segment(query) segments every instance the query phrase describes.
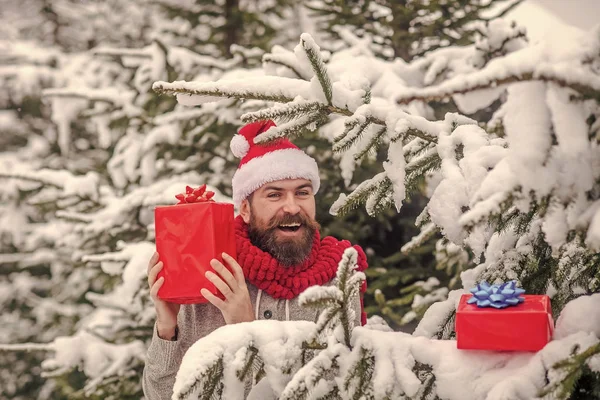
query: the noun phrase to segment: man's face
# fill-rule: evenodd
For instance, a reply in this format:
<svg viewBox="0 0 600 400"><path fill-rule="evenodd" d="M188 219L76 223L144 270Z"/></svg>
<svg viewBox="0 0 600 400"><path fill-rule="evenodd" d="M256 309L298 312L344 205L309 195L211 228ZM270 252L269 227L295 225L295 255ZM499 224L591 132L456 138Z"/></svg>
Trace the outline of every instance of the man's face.
<svg viewBox="0 0 600 400"><path fill-rule="evenodd" d="M254 245L269 253L283 265L288 266L294 266L302 263L310 254L315 233L320 227L315 218L315 200L311 182L304 179L291 179L272 182L264 185L253 193L250 198L243 201L240 212L245 222L249 225L248 230L250 239Z"/></svg>

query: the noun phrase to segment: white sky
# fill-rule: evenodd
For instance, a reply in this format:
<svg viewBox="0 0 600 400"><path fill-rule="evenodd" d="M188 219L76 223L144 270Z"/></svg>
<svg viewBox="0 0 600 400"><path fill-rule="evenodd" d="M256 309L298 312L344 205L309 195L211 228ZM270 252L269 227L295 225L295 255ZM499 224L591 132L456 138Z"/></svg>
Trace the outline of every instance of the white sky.
<svg viewBox="0 0 600 400"><path fill-rule="evenodd" d="M514 18L520 25L524 25L527 29L529 37L535 40L548 35L555 35L560 34L561 29L569 29L568 25L587 31L591 29L596 25L600 23L600 0L527 0L522 4L515 8L512 12L508 14L508 18Z"/></svg>

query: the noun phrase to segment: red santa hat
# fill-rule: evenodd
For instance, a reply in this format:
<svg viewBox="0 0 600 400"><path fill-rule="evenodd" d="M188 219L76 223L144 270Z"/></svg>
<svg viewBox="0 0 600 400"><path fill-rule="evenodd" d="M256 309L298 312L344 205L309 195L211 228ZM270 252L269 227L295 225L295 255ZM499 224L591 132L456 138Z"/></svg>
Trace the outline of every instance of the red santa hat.
<svg viewBox="0 0 600 400"><path fill-rule="evenodd" d="M252 123L244 126L231 140L230 147L234 155L241 159L239 166L233 177L232 183L234 204L238 208L244 199L266 183L287 179L306 179L311 181L314 194L318 191L320 184L317 162L286 138L282 138L263 144L254 144L254 139L261 133L265 132L270 128L276 126L272 120Z"/></svg>

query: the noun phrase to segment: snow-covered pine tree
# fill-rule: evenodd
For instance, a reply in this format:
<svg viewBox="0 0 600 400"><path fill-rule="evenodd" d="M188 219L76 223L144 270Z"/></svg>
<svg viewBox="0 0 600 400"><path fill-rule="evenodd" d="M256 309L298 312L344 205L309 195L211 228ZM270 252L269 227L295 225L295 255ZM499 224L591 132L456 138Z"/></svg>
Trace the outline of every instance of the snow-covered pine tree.
<svg viewBox="0 0 600 400"><path fill-rule="evenodd" d="M14 185L8 185L0 193L0 272L0 306L2 310L0 317L0 337L20 342L28 341L43 332L28 317L28 310L22 310L26 305L20 295L27 286L39 288L45 286L43 280L31 275L26 265L21 267L19 280L15 279L11 282L7 278L16 270L14 258L19 257L19 251L26 239L26 229L31 226L27 221L32 212L19 204L20 196ZM17 68L9 69L9 59L23 59L24 55L11 52L8 42L2 41L0 45L4 67L0 73L0 83L5 89L0 97L0 147L9 153L0 153L0 171L4 171L11 162L24 156L35 158L45 147L42 140L35 140L31 132L35 132L34 126L47 126L39 116L31 113L30 104L35 110L35 102L23 101L26 96L14 98L15 92L24 93L9 82L16 82ZM27 395L36 392L31 390L31 386L38 388L44 383L29 372L31 365L41 364L42 358L37 355L0 352L0 365L11 365L10 369L2 368L0 372L0 384L2 396L12 398L35 397ZM28 89L35 93L38 89L37 82L32 79ZM52 69L40 61L39 68L46 71ZM28 67L21 60L21 71ZM20 111L18 105L22 106Z"/></svg>
<svg viewBox="0 0 600 400"><path fill-rule="evenodd" d="M326 64L314 40L305 33L289 59L294 61L299 77L267 76L249 80L224 80L212 82L155 82L154 90L176 94L191 106L219 97L272 100L283 104L242 116L245 122L268 118L285 121L256 138L260 142L301 133L304 128L313 129L333 116L343 128L335 138L332 150L359 156L380 145L387 148L388 156L380 173L360 183L350 194L341 196L331 209L332 214L344 213L362 203L372 215L393 206L399 210L414 179L423 179L417 171L440 169L440 178L418 222L423 232L415 242L439 229L448 241L472 252L479 265L461 275L465 289L484 279L491 281L517 280L530 293L546 293L551 296L554 315L559 316L553 342L536 354L468 354L457 350L452 338L454 313L461 290L451 292L448 300L432 305L412 336L394 332L376 333L360 327L353 330L349 353L334 380L316 370L311 371L329 388L336 386L338 393L318 392L312 398L402 398L498 399L543 397L582 398L599 395L600 319L597 310L600 281L600 241L598 123L599 108L598 31L574 36L562 50L551 41L528 45L521 30L499 19L483 27L481 40L474 46L439 49L409 64L380 61L358 49L335 52ZM452 96L462 109L478 109L500 98L502 105L490 123L480 126L476 121L458 114L447 114L443 120L431 121L404 111L400 104L438 100ZM177 381L197 381L196 371L215 366L191 355L188 362L198 364L194 370L182 369ZM269 379L276 394L295 390L291 371L272 368L287 376L283 383ZM240 354L238 344L232 344L224 354L225 358ZM226 375L224 390L236 380ZM434 84L423 88L422 80L428 80ZM351 385L353 377L361 384Z"/></svg>
<svg viewBox="0 0 600 400"><path fill-rule="evenodd" d="M333 0L306 0L305 5L311 11L309 15L314 18L321 34L317 37L326 45L326 50L338 50L345 47L349 31L358 36L358 40L369 45L374 54L381 58L389 60L399 58L407 62L432 50L457 45L468 45L473 42L480 22L490 21L502 17L524 1L522 0L503 0L499 1L481 0L433 0L425 2L406 0L395 1L383 0L367 0L359 2L349 2Z"/></svg>
<svg viewBox="0 0 600 400"><path fill-rule="evenodd" d="M11 371L3 370L0 379L3 395L19 398L139 398L141 371L154 317L145 280L145 264L153 251L153 206L175 203L174 195L187 185L209 184L214 189L230 188L231 175L236 167L229 150L229 140L236 131L241 113L264 107L264 102L241 102L229 99L191 111L165 95L160 97L150 89L153 81L161 79L197 79L240 78L254 73L238 67L259 65L263 50L232 45L230 57L212 56L213 43L223 36L211 35L212 39L192 49L151 38L163 34L168 17L155 11L161 4L152 6L150 24L142 39L147 46L133 49L117 47L125 43L97 36L103 45L84 53L64 53L59 42L54 49L32 51L22 43L3 44L3 59L14 65L2 69L2 79L9 91L2 100L4 123L15 134L1 153L0 191L3 201L0 209L3 267L0 271L3 307L0 352L2 363L16 365ZM233 27L246 39L256 23ZM126 40L128 34L115 30L109 33ZM224 9L212 22L226 21ZM172 29L186 21L169 21ZM40 375L51 378L41 387ZM279 25L267 29L272 38ZM81 7L103 7L92 2ZM127 17L127 12L113 17Z"/></svg>
<svg viewBox="0 0 600 400"><path fill-rule="evenodd" d="M310 14L316 21L316 37L326 50L335 51L361 44L363 53L369 52L381 59L388 60L400 58L407 62L435 49L459 45L464 46L472 44L482 24L506 14L519 5L521 1L495 1L467 0L418 2L412 1L379 1L347 2L314 0L305 2ZM414 235L414 221L427 202L425 179L417 179L409 189L405 203L400 213L384 211L373 218L360 211L353 212L340 219L340 226L351 215L352 220L370 231L356 239L368 247L373 246L370 256L370 262L378 267L367 271L369 286L367 294L369 312L382 314L394 327L418 322L431 303L446 298L448 291L461 286L460 274L463 270L474 266L471 255L453 244L437 233L431 232L421 239L419 249L409 248L410 252L397 247L379 246L370 239L379 235L382 227L388 229L382 234L397 237L400 242L407 242L407 235ZM443 118L445 113L459 111L453 101L412 102L404 106L405 111L431 119ZM386 151L376 151L376 156L363 160L355 178L359 182L376 173L377 169L386 158ZM489 120L497 103L473 116L483 123ZM414 174L423 178L429 166L425 165ZM432 82L420 82L426 86ZM347 236L353 232L343 232Z"/></svg>
<svg viewBox="0 0 600 400"><path fill-rule="evenodd" d="M96 1L58 0L25 0L18 2L7 0L0 0L0 6L4 23L0 30L0 37L4 40L21 40L35 42L41 47L57 47L67 52L84 51L94 47L99 43L110 43L121 46L134 47L143 45L147 40L145 36L152 23L152 9L145 0L122 2L116 0Z"/></svg>
<svg viewBox="0 0 600 400"><path fill-rule="evenodd" d="M155 34L170 45L183 47L196 53L217 58L229 58L239 56L237 46L250 49L255 48L266 50L275 45L282 45L286 46L295 41L299 31L299 26L291 21L298 21L302 10L300 4L290 0L276 0L267 2L258 0L241 1L237 0L202 1L188 0L183 1L167 0L154 1L166 16L157 27Z"/></svg>

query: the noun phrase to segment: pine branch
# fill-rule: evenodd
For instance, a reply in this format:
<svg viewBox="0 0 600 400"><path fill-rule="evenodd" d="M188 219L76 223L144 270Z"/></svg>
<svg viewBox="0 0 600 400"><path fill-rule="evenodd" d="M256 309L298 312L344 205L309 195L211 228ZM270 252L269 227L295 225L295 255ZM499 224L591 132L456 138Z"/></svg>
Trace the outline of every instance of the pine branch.
<svg viewBox="0 0 600 400"><path fill-rule="evenodd" d="M279 77L262 77L261 80L236 80L209 82L155 82L151 88L158 93L171 94L183 94L200 96L245 99L249 99L287 103L291 102L295 99L286 94L283 89L277 90L273 90L268 93L264 93L265 85L269 86L270 81L273 87L280 88L282 83L288 81L297 81L299 80ZM289 83L296 85L299 83L293 82ZM250 83L255 84L248 88Z"/></svg>
<svg viewBox="0 0 600 400"><path fill-rule="evenodd" d="M338 376L340 366L337 360L340 356L340 348L334 348L323 351L297 371L293 379L288 384L283 391L279 399L284 400L298 400L311 398L310 394L321 381L325 381L328 375ZM333 389L329 393L334 392L337 385L333 382Z"/></svg>
<svg viewBox="0 0 600 400"><path fill-rule="evenodd" d="M426 400L440 400L439 396L435 392L435 387L436 377L433 373L433 369L430 365L426 364L416 361L414 366L413 371L418 378L422 383L422 384L417 394L416 398Z"/></svg>
<svg viewBox="0 0 600 400"><path fill-rule="evenodd" d="M351 309L350 300L353 289L350 285L350 281L357 264L357 251L351 247L344 251L343 257L338 266L338 271L337 275L339 289L343 295L342 301L340 305L340 309L341 313L340 318L341 323L344 333L344 341L347 347L351 348L350 340L352 328L352 321L348 320L349 309ZM356 280L353 282L354 288L358 288L362 281L363 280Z"/></svg>
<svg viewBox="0 0 600 400"><path fill-rule="evenodd" d="M429 143L437 143L437 138L432 137L424 132L417 129L408 129L389 138L393 142L399 140L404 140L405 138L410 136L422 139Z"/></svg>
<svg viewBox="0 0 600 400"><path fill-rule="evenodd" d="M365 398L372 398L373 384L373 375L375 363L375 357L371 350L361 347L359 361L354 367L349 369L349 373L344 380L344 390L351 395L353 400L359 400ZM350 389L356 389L356 391L351 394ZM358 383L352 384L353 380L358 380Z"/></svg>
<svg viewBox="0 0 600 400"><path fill-rule="evenodd" d="M393 191L392 184L391 180L386 176L386 177L380 186L376 187L373 193L369 197L366 203L366 207L367 213L371 216L375 216L384 211L393 205L394 203L392 196Z"/></svg>
<svg viewBox="0 0 600 400"><path fill-rule="evenodd" d="M19 343L17 344L0 344L0 351L24 351L28 352L33 351L54 351L55 347L54 347L53 343L47 343L43 344L37 343Z"/></svg>
<svg viewBox="0 0 600 400"><path fill-rule="evenodd" d="M335 320L336 316L338 316L339 310L339 305L334 307L330 307L328 308L320 314L315 331L313 335L313 341L316 341L323 333Z"/></svg>
<svg viewBox="0 0 600 400"><path fill-rule="evenodd" d="M266 143L284 137L292 137L300 134L305 129L310 129L309 126L323 120L327 116L321 113L315 113L302 116L291 121L272 128L265 132L260 134L255 138L254 142L258 144Z"/></svg>
<svg viewBox="0 0 600 400"><path fill-rule="evenodd" d="M571 357L556 363L551 367L554 369L560 369L565 371L567 373L561 379L551 384L542 390L539 396L542 397L552 394L559 400L567 400L571 395L588 362L592 357L600 355L600 343L591 346L584 351L578 354L579 345L576 345L573 350Z"/></svg>
<svg viewBox="0 0 600 400"><path fill-rule="evenodd" d="M354 248L349 248L344 251L342 259L339 263L335 281L335 286L331 287L326 286L322 287L318 286L309 288L301 294L299 299L301 306L307 306L320 307L324 308L319 317L314 331L306 344L315 343L326 329L339 320L344 332L344 343L346 347L351 348L350 344L351 332L354 326L349 317L352 311L351 298L357 297L360 286L365 278L363 272L355 273L358 254Z"/></svg>
<svg viewBox="0 0 600 400"><path fill-rule="evenodd" d="M287 64L276 57L275 55L271 54L265 54L262 59L264 63L270 63L283 66L289 69L295 74L298 79L304 79L303 77L300 73L294 66L290 65Z"/></svg>
<svg viewBox="0 0 600 400"><path fill-rule="evenodd" d="M337 385L336 385L334 386L333 386L332 390L316 400L342 400L343 398L341 397L339 389Z"/></svg>
<svg viewBox="0 0 600 400"><path fill-rule="evenodd" d="M364 181L348 196L342 194L332 206L329 212L333 215L337 215L344 216L362 204L368 201L370 197L377 193L381 189L389 190L391 188L392 184L384 171L372 178Z"/></svg>
<svg viewBox="0 0 600 400"><path fill-rule="evenodd" d="M282 121L289 121L299 116L303 116L307 114L320 113L324 113L326 108L325 105L317 101L303 101L299 102L295 101L294 102L244 114L241 116L241 120L245 123L251 123L270 119Z"/></svg>
<svg viewBox="0 0 600 400"><path fill-rule="evenodd" d="M17 173L6 173L0 172L0 178L15 179L32 182L39 183L45 186L49 186L60 189L63 189L63 187L54 182L38 177L34 175L25 175Z"/></svg>
<svg viewBox="0 0 600 400"><path fill-rule="evenodd" d="M355 161L359 161L363 157L369 153L373 151L374 152L381 143L383 137L387 131L387 128L384 126L379 129L375 134L371 136L369 140L363 147L360 151L356 153L353 157Z"/></svg>
<svg viewBox="0 0 600 400"><path fill-rule="evenodd" d="M299 302L302 307L325 308L334 304L340 304L343 300L343 292L336 286L331 286L327 287L314 287L314 290L307 289L306 294L300 298Z"/></svg>
<svg viewBox="0 0 600 400"><path fill-rule="evenodd" d="M438 153L436 148L430 148L427 152L420 156L414 158L406 165L405 170L406 175L405 180L405 185L407 193L418 192L419 184L425 180L427 173L440 169L442 161Z"/></svg>
<svg viewBox="0 0 600 400"><path fill-rule="evenodd" d="M459 219L459 223L467 229L470 229L476 225L490 220L494 222L501 218L504 213L511 208L514 198L513 193L507 192L497 192L488 198L480 201L473 206L473 208L465 212Z"/></svg>
<svg viewBox="0 0 600 400"><path fill-rule="evenodd" d="M259 351L255 346L252 345L247 347L246 360L242 369L236 371L236 375L241 382L245 381L251 371L254 364L256 360L260 358L258 355Z"/></svg>
<svg viewBox="0 0 600 400"><path fill-rule="evenodd" d="M348 150L357 140L361 138L367 128L374 122L373 118L369 117L367 118L349 118L345 124L345 129L343 133L335 138L332 148L333 152L339 152Z"/></svg>
<svg viewBox="0 0 600 400"><path fill-rule="evenodd" d="M91 52L94 55L102 56L119 57L123 57L145 59L151 60L153 55L145 49L128 49L108 47L97 47L99 48L92 49Z"/></svg>
<svg viewBox="0 0 600 400"><path fill-rule="evenodd" d="M111 105L117 103L116 98L108 96L100 89L84 89L80 90L72 88L66 88L64 89L46 89L42 91L42 96L47 98L51 97L74 98L83 99L95 102L102 102L107 103Z"/></svg>
<svg viewBox="0 0 600 400"><path fill-rule="evenodd" d="M320 83L328 105L332 105L332 86L327 70L316 45L310 35L306 34L301 34L301 44L310 62L314 72Z"/></svg>
<svg viewBox="0 0 600 400"><path fill-rule="evenodd" d="M419 234L415 236L408 242L402 246L401 251L402 253L407 254L414 250L415 248L419 247L426 241L438 232L438 228L434 223L429 223L424 226Z"/></svg>
<svg viewBox="0 0 600 400"><path fill-rule="evenodd" d="M64 211L58 210L55 214L57 218L61 218L67 220L84 223L90 223L93 221L93 217L84 213L81 213Z"/></svg>
<svg viewBox="0 0 600 400"><path fill-rule="evenodd" d="M570 88L581 94L583 99L593 99L600 103L600 90L593 87L600 87L600 80L595 81L595 86L592 82L586 81L570 81L565 77L561 77L545 72L531 72L524 72L518 75L510 75L502 78L498 77L487 78L485 82L480 83L480 80L474 81L470 81L466 84L457 77L450 81L436 87L431 87L420 90L415 90L405 95L397 95L396 100L397 104L408 104L414 101L421 101L426 103L443 100L457 94L464 94L483 89L493 88L510 83L532 81L552 82L561 87ZM461 82L457 85L455 82ZM455 83L452 85L448 82Z"/></svg>
<svg viewBox="0 0 600 400"><path fill-rule="evenodd" d="M525 0L517 0L508 6L503 10L494 16L486 18L480 17L480 21L481 20L485 22L493 21L503 17L507 14L512 10L521 4ZM491 1L490 4L492 3Z"/></svg>
<svg viewBox="0 0 600 400"><path fill-rule="evenodd" d="M223 359L221 356L212 366L208 368L206 372L202 374L196 379L194 383L190 385L186 391L179 393L175 399L182 400L189 398L200 386L203 390L199 395L198 399L203 400L210 400L214 398L221 398L224 387L224 384L222 380L224 369Z"/></svg>

